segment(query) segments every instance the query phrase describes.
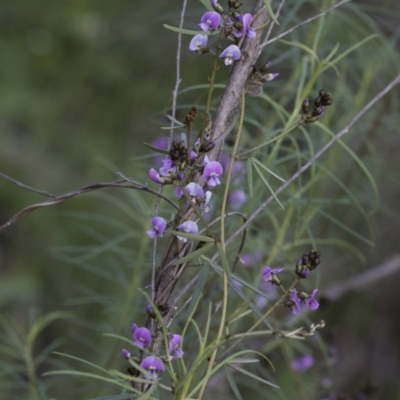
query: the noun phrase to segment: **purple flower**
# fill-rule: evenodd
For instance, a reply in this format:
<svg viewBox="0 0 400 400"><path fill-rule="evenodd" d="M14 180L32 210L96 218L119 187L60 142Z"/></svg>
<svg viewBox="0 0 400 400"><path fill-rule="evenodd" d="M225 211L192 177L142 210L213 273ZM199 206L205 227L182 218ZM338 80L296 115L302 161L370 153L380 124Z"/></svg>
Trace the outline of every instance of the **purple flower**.
<svg viewBox="0 0 400 400"><path fill-rule="evenodd" d="M220 14L214 11L209 11L204 14L201 19L201 23L199 25L203 31L215 30L218 29L220 22Z"/></svg>
<svg viewBox="0 0 400 400"><path fill-rule="evenodd" d="M168 138L165 136L159 136L151 142L151 145L159 149L166 150L168 149ZM161 164L165 158L165 155L158 153L154 153L153 158L155 163L157 164Z"/></svg>
<svg viewBox="0 0 400 400"><path fill-rule="evenodd" d="M149 172L150 179L157 183L162 184L164 183L164 179L160 177L159 173L153 168L151 168Z"/></svg>
<svg viewBox="0 0 400 400"><path fill-rule="evenodd" d="M284 268L280 268L274 269L270 267L267 266L263 268L262 273L262 277L264 281L268 281L273 282L274 276L275 275L279 274L283 269Z"/></svg>
<svg viewBox="0 0 400 400"><path fill-rule="evenodd" d="M299 372L303 372L307 370L313 366L314 364L314 357L311 355L305 355L296 359L292 360L291 367L294 370Z"/></svg>
<svg viewBox="0 0 400 400"><path fill-rule="evenodd" d="M151 375L145 375L146 380L147 379L156 378L158 377L158 372L161 371L165 371L165 367L161 359L157 357L153 356L149 356L145 358L144 358L140 365L142 368L149 371Z"/></svg>
<svg viewBox="0 0 400 400"><path fill-rule="evenodd" d="M223 168L221 164L219 162L215 161L212 161L208 162L204 169L203 174L202 176L207 179L208 179L207 183L209 187L214 187L220 184L221 183L218 177L223 173Z"/></svg>
<svg viewBox="0 0 400 400"><path fill-rule="evenodd" d="M149 237L153 239L157 236L162 236L166 228L167 223L165 219L161 217L155 217L151 219L151 224L153 227L153 229L151 229L146 232Z"/></svg>
<svg viewBox="0 0 400 400"><path fill-rule="evenodd" d="M225 58L225 65L232 65L233 61L233 60L237 60L240 59L241 55L241 52L239 48L235 45L231 45L225 49L220 55L221 58Z"/></svg>
<svg viewBox="0 0 400 400"><path fill-rule="evenodd" d="M290 295L290 299L293 303L292 306L292 310L295 315L299 315L300 313L300 306L301 300L296 289L294 289L290 292L289 297Z"/></svg>
<svg viewBox="0 0 400 400"><path fill-rule="evenodd" d="M134 340L133 344L142 349L144 349L144 347L150 347L152 340L151 333L147 328L143 327L139 328L136 324L133 324L132 327L133 336L135 340Z"/></svg>
<svg viewBox="0 0 400 400"><path fill-rule="evenodd" d="M197 234L198 232L198 228L197 224L193 221L188 221L178 226L176 229L179 231L191 234ZM178 238L184 242L187 242L187 239L182 237L177 236Z"/></svg>
<svg viewBox="0 0 400 400"><path fill-rule="evenodd" d="M128 360L131 356L131 353L125 349L122 349L121 353L124 358Z"/></svg>
<svg viewBox="0 0 400 400"><path fill-rule="evenodd" d="M319 308L319 304L315 299L315 297L318 291L318 289L315 289L312 293L310 297L309 298L305 300L305 304L309 306L311 310L315 310Z"/></svg>
<svg viewBox="0 0 400 400"><path fill-rule="evenodd" d="M236 185L242 184L241 183L243 179L243 172L245 171L243 162L238 160L234 162L232 170L232 182ZM229 169L230 161L230 156L226 154L222 154L220 160L220 161L223 166L224 170L228 170Z"/></svg>
<svg viewBox="0 0 400 400"><path fill-rule="evenodd" d="M191 200L195 200L197 196L198 197L202 199L204 199L204 192L200 185L197 184L193 182L192 182L187 185L186 185L184 189L185 191L191 199ZM177 187L175 190L175 195L180 198L184 195L181 188Z"/></svg>
<svg viewBox="0 0 400 400"><path fill-rule="evenodd" d="M206 35L198 34L193 37L190 43L189 48L190 51L197 51L201 50L202 47L206 47L208 42L208 36Z"/></svg>
<svg viewBox="0 0 400 400"><path fill-rule="evenodd" d="M253 28L250 27L252 20L253 19L251 14L246 14L244 15L240 15L236 18L243 26L244 27L240 30L234 28L233 32L234 36L239 37L246 36L246 34L249 38L253 38L257 35Z"/></svg>
<svg viewBox="0 0 400 400"><path fill-rule="evenodd" d="M261 81L266 82L268 82L274 80L278 75L279 77L279 73L267 73L269 74L262 75L261 80Z"/></svg>
<svg viewBox="0 0 400 400"><path fill-rule="evenodd" d="M171 360L174 360L180 358L185 354L179 346L182 340L182 336L177 334L174 334L170 333L169 353L171 357Z"/></svg>
<svg viewBox="0 0 400 400"><path fill-rule="evenodd" d="M165 159L161 162L163 162L163 166L159 171L160 175L165 176L169 176L174 173L176 172L176 168L172 160L170 159Z"/></svg>
<svg viewBox="0 0 400 400"><path fill-rule="evenodd" d="M238 210L245 204L247 200L247 196L245 192L244 191L239 189L236 189L231 191L228 197L228 200L229 204L233 209Z"/></svg>

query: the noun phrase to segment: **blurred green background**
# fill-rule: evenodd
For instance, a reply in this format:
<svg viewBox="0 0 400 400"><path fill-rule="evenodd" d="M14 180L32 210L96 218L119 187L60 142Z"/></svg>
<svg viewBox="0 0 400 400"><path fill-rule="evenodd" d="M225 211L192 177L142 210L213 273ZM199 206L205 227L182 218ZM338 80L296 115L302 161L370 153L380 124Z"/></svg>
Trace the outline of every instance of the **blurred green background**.
<svg viewBox="0 0 400 400"><path fill-rule="evenodd" d="M146 174L151 162L142 141L149 142L161 134L160 123L167 124L163 114L169 109L175 80L176 34L163 28L162 24L179 25L181 1L103 1L49 1L1 0L0 5L0 171L30 186L61 194L95 182L116 180L119 171L140 181L149 181ZM37 211L22 219L0 235L0 307L2 317L0 371L0 399L29 399L24 360L17 356L26 333L40 315L61 310L73 314L75 318L54 322L41 332L32 350L35 357L41 354L46 362L37 367L38 384L43 395L60 399L95 397L112 391L61 377L42 379L41 373L65 366L62 360L47 357L54 349L88 359L102 360L106 368L126 368L119 358L119 344L101 337L102 332L129 334L129 326L146 302L136 291L148 284L142 268L150 259L149 241L142 236L154 209L154 198L146 194L107 189L72 199L62 205ZM379 266L399 252L400 143L398 127L400 122L399 89L395 88L343 139L358 156L374 178L380 193L379 209L369 217L373 235L361 213L344 201L344 189L326 178L317 191L332 201L327 211L336 221L343 221L352 231L374 240L372 247L328 218L315 219L309 226L315 237L336 238L348 242L348 248L320 245L323 255L320 288L325 287ZM303 380L317 379L316 394L334 391L353 396L369 380L378 386L377 399L400 399L398 380L400 374L399 271L358 291L351 291L337 301L323 302L318 316L328 322L323 337L336 352L332 375L320 368ZM399 73L400 8L397 0L386 0L379 2L355 2L329 14L321 26L316 22L299 29L285 39L312 45L318 33L318 53L322 59L339 43L344 50L374 33L378 36L341 61L337 71L327 70L313 87L313 95L321 86L334 93L335 104L321 122L336 133L361 107ZM263 61L271 60L280 77L268 87L268 95L284 108L292 109L302 59L306 54L301 48L276 42L265 50ZM356 162L337 146L324 158L323 165L349 187L368 214L376 198L370 182ZM0 178L0 223L4 223L21 208L45 199ZM183 36L181 89L206 82L210 67L206 59L187 51L190 36ZM329 1L287 1L280 20L282 25L274 28L272 36L334 4ZM279 122L259 99L251 99L249 115L260 125L248 124L249 140L259 139L265 129L280 128ZM296 394L290 374L278 354L270 357L277 363L279 384ZM189 0L185 27L193 30L204 8L199 1ZM310 245L298 249L278 250L274 262L293 263ZM185 111L193 104L204 104L204 95L190 92L179 96L179 106ZM313 127L316 150L329 139ZM219 386L218 399L232 398L228 386ZM259 239L248 250L268 247ZM289 398L271 391L269 399ZM226 74L218 73L218 82L225 83ZM359 250L361 258L348 250L352 246ZM248 388L248 398L261 398ZM300 212L296 226L303 220Z"/></svg>

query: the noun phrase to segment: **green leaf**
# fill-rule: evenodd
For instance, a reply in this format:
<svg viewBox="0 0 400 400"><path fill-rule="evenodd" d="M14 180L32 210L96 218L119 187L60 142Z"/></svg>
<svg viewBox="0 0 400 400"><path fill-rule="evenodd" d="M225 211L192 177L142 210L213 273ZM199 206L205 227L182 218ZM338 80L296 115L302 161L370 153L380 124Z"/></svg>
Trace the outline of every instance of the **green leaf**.
<svg viewBox="0 0 400 400"><path fill-rule="evenodd" d="M184 127L185 125L183 123L172 116L168 114L166 114L166 116L169 120L173 122L180 127Z"/></svg>
<svg viewBox="0 0 400 400"><path fill-rule="evenodd" d="M151 145L151 144L144 142L143 143L144 145L151 150L156 152L158 153L165 154L169 154L168 150L161 149Z"/></svg>
<svg viewBox="0 0 400 400"><path fill-rule="evenodd" d="M256 164L257 163L252 162L253 165L260 177L271 193L275 200L276 200L283 210L285 210L282 204L277 197L266 179L265 178Z"/></svg>
<svg viewBox="0 0 400 400"><path fill-rule="evenodd" d="M270 382L265 380L254 374L239 367L230 364L230 367L242 373L243 374L248 376L265 384L279 389L279 386L276 385Z"/></svg>
<svg viewBox="0 0 400 400"><path fill-rule="evenodd" d="M210 248L214 246L214 243L208 243L202 247L183 257L177 260L173 265L179 265L188 262L197 257L198 257L204 253L206 253Z"/></svg>
<svg viewBox="0 0 400 400"><path fill-rule="evenodd" d="M209 0L198 0L208 9L206 10L213 11L213 9L211 5Z"/></svg>
<svg viewBox="0 0 400 400"><path fill-rule="evenodd" d="M247 169L247 179L249 191L249 194L250 198L253 198L254 193L253 188L253 184L252 167L252 163L250 158L249 158L246 163Z"/></svg>
<svg viewBox="0 0 400 400"><path fill-rule="evenodd" d="M243 399L234 379L230 371L229 372L229 367L228 367L225 365L224 367L226 376L231 388L235 395L238 400L243 400Z"/></svg>
<svg viewBox="0 0 400 400"><path fill-rule="evenodd" d="M215 239L208 236L191 234L185 232L173 231L171 233L177 236L192 240L196 240L206 242L215 242Z"/></svg>
<svg viewBox="0 0 400 400"><path fill-rule="evenodd" d="M279 23L274 14L270 3L270 0L264 0L264 3L269 15L276 24L279 25Z"/></svg>
<svg viewBox="0 0 400 400"><path fill-rule="evenodd" d="M192 312L196 306L199 299L202 294L209 272L209 265L206 261L202 267L199 273L199 277L193 293L192 298L189 304L186 316L189 318Z"/></svg>
<svg viewBox="0 0 400 400"><path fill-rule="evenodd" d="M221 262L223 269L227 275L228 279L228 281L231 281L231 273L228 260L224 249L221 243L217 243L217 246L218 250L221 260Z"/></svg>
<svg viewBox="0 0 400 400"><path fill-rule="evenodd" d="M210 32L210 31L205 32L203 31L198 31L183 29L176 27L171 26L167 24L162 25L165 27L165 28L178 33L190 35L195 35L199 34L211 36L214 35L219 34L219 31Z"/></svg>
<svg viewBox="0 0 400 400"><path fill-rule="evenodd" d="M285 183L287 181L276 174L271 170L268 168L257 159L255 158L251 158L253 162L257 163L258 165L275 177L281 181Z"/></svg>

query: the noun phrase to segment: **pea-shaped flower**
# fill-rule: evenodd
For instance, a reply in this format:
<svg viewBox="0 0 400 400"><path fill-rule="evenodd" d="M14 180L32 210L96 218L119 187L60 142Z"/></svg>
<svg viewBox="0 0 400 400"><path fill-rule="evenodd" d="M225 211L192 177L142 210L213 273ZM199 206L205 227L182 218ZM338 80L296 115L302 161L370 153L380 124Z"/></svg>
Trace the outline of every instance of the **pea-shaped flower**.
<svg viewBox="0 0 400 400"><path fill-rule="evenodd" d="M197 51L199 52L207 46L208 40L208 36L206 35L198 34L193 37L190 43L189 48L190 51Z"/></svg>
<svg viewBox="0 0 400 400"><path fill-rule="evenodd" d="M157 216L157 217L152 218L151 223L151 225L154 227L146 232L149 237L153 239L158 236L162 236L166 228L167 223L165 219Z"/></svg>
<svg viewBox="0 0 400 400"><path fill-rule="evenodd" d="M142 349L144 349L144 347L150 347L152 340L151 333L148 329L144 327L140 327L140 328L135 324L133 324L132 327L133 336L134 340L133 344L138 347Z"/></svg>
<svg viewBox="0 0 400 400"><path fill-rule="evenodd" d="M182 336L177 334L174 334L170 333L169 352L170 355L172 360L174 360L180 358L185 354L179 346L182 340Z"/></svg>
<svg viewBox="0 0 400 400"><path fill-rule="evenodd" d="M165 371L165 367L161 359L157 357L153 356L149 356L145 358L144 358L140 365L142 368L149 371L150 375L145 375L145 379L157 378L158 376L159 371Z"/></svg>
<svg viewBox="0 0 400 400"><path fill-rule="evenodd" d="M253 18L251 14L248 13L248 14L243 15L239 15L236 19L244 26L240 30L235 28L233 31L233 35L237 37L239 37L246 36L250 38L254 38L256 35L256 33L253 28L250 27Z"/></svg>
<svg viewBox="0 0 400 400"><path fill-rule="evenodd" d="M207 163L204 169L203 173L203 177L207 179L207 183L209 187L214 187L220 184L219 176L222 175L223 171L223 167L222 166L219 162L215 161L206 161Z"/></svg>
<svg viewBox="0 0 400 400"><path fill-rule="evenodd" d="M197 234L198 232L198 228L197 224L193 221L188 221L178 226L176 229L179 231L191 234ZM187 242L187 239L179 236L176 237L184 242Z"/></svg>
<svg viewBox="0 0 400 400"><path fill-rule="evenodd" d="M203 31L215 30L218 29L220 22L220 18L221 20L220 14L214 11L209 11L204 14L201 19L201 23L199 25Z"/></svg>
<svg viewBox="0 0 400 400"><path fill-rule="evenodd" d="M234 59L235 60L239 60L241 56L241 52L237 45L231 45L225 49L220 55L221 58L225 58L225 65L232 65Z"/></svg>

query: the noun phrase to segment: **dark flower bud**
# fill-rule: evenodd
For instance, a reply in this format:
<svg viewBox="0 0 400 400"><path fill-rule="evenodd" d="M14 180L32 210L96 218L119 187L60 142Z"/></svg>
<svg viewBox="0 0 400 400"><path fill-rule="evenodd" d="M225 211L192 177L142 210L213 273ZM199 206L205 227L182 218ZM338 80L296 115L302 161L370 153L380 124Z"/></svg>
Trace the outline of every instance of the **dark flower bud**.
<svg viewBox="0 0 400 400"><path fill-rule="evenodd" d="M304 99L304 100L302 104L302 114L306 114L308 113L309 105L309 98L308 98Z"/></svg>
<svg viewBox="0 0 400 400"><path fill-rule="evenodd" d="M179 159L180 153L178 149L172 148L171 148L169 152L169 153L171 160L175 162L176 161Z"/></svg>
<svg viewBox="0 0 400 400"><path fill-rule="evenodd" d="M228 4L230 8L233 8L236 2L236 0L228 0Z"/></svg>
<svg viewBox="0 0 400 400"><path fill-rule="evenodd" d="M224 12L223 7L215 0L211 0L211 4L214 10L220 14L223 14Z"/></svg>
<svg viewBox="0 0 400 400"><path fill-rule="evenodd" d="M321 104L321 96L317 96L319 97L316 97L314 101L314 105L315 107L319 107Z"/></svg>
<svg viewBox="0 0 400 400"><path fill-rule="evenodd" d="M304 292L298 292L298 296L302 299L301 300L305 301L306 300L311 296Z"/></svg>
<svg viewBox="0 0 400 400"><path fill-rule="evenodd" d="M271 272L270 276L272 284L274 284L278 286L281 286L281 282L277 275L275 273Z"/></svg>
<svg viewBox="0 0 400 400"><path fill-rule="evenodd" d="M272 65L270 61L268 62L263 66L260 68L260 72L263 73L268 71L271 66Z"/></svg>
<svg viewBox="0 0 400 400"><path fill-rule="evenodd" d="M199 151L202 153L206 153L210 151L215 147L215 143L213 142L208 142L208 143L201 145Z"/></svg>
<svg viewBox="0 0 400 400"><path fill-rule="evenodd" d="M242 6L244 4L240 1L236 1L233 6L233 8L237 9L238 8Z"/></svg>
<svg viewBox="0 0 400 400"><path fill-rule="evenodd" d="M243 29L243 24L241 22L237 21L235 23L234 21L233 27L240 31L241 30Z"/></svg>

